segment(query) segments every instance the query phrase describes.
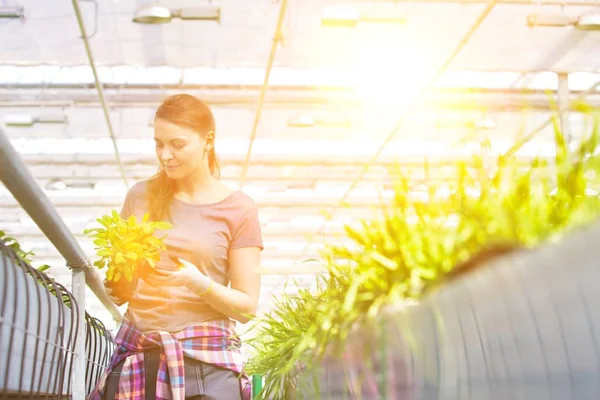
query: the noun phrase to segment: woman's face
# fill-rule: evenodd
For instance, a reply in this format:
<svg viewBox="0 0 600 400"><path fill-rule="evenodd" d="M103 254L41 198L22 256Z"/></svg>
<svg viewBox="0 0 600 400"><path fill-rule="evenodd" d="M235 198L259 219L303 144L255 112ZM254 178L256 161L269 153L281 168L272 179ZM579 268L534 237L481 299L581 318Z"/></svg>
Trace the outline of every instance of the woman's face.
<svg viewBox="0 0 600 400"><path fill-rule="evenodd" d="M198 133L188 128L177 126L165 120L157 118L154 122L154 139L156 143L156 153L157 157L168 177L175 180L186 178L198 172L202 172L203 168L209 169L205 149L206 142Z"/></svg>

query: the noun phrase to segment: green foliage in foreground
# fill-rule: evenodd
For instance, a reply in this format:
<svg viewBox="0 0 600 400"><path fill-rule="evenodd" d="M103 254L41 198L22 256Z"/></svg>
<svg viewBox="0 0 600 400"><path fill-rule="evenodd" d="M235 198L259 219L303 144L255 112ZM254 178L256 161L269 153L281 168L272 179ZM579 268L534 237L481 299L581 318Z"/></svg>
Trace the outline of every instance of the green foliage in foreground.
<svg viewBox="0 0 600 400"><path fill-rule="evenodd" d="M488 245L499 242L531 247L548 240L557 240L568 231L594 220L600 213L600 201L595 183L600 166L600 157L595 154L598 146L598 127L596 122L590 135L580 142L577 149L571 151L555 123L556 156L551 160L539 158L530 159L527 166L517 155L497 157L491 165L481 156L455 165L455 176L437 185L429 184L426 199L415 199L410 188L411 182L399 174L392 203L381 207L381 218L363 221L356 227L346 227L347 234L356 246L348 247L331 246L325 255L328 273L318 278L317 290L299 289L297 294L288 294L276 299L273 311L257 320L257 335L250 343L256 352L248 367L249 372L264 374L266 378L264 392L265 398L293 399L301 382L296 379L299 368L311 368L325 352L332 354L340 350L352 327L363 318L373 318L385 305L401 303L407 299L417 299L428 289L443 282L445 274L456 265ZM432 175L434 171L425 162L425 173Z"/></svg>

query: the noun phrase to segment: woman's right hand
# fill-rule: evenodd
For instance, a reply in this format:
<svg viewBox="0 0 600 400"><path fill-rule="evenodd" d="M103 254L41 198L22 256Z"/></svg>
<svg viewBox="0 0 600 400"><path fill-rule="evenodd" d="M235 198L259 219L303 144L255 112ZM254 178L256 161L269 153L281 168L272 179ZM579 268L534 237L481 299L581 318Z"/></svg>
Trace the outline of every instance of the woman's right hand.
<svg viewBox="0 0 600 400"><path fill-rule="evenodd" d="M120 306L129 301L129 298L131 294L131 287L128 285L124 285L120 282L115 282L109 281L105 279L104 284L105 291L108 296L112 302L118 306Z"/></svg>
<svg viewBox="0 0 600 400"><path fill-rule="evenodd" d="M106 293L111 301L116 304L120 302L120 301L117 297L113 295L113 289L109 286L107 285L107 281L105 278L104 283L104 288Z"/></svg>

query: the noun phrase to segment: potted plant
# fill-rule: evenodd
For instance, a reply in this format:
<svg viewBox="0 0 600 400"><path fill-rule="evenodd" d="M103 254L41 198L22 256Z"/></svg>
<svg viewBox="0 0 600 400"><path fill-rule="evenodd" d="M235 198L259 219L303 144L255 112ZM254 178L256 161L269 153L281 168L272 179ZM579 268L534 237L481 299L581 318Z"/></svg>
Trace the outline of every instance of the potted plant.
<svg viewBox="0 0 600 400"><path fill-rule="evenodd" d="M94 238L93 242L96 246L97 254L101 258L93 263L99 269L107 268L106 274L107 286L113 290L113 295L121 300L121 304L128 302L140 276L142 276L159 261L161 251L167 249L163 241L167 234L157 237L157 231L164 231L172 228L171 224L161 221L149 221L149 215L145 214L139 222L134 215L124 220L114 209L110 215L105 215L97 220L101 227L84 230L84 233Z"/></svg>
<svg viewBox="0 0 600 400"><path fill-rule="evenodd" d="M395 189L395 196L390 205L382 207L382 217L361 222L358 226L347 227L346 232L357 246L331 246L324 256L328 273L321 277L316 292L301 288L296 295L284 295L276 301L273 309L256 321L257 337L250 342L255 352L249 367L251 372L265 375L264 398L303 398L314 395L321 380L319 367L328 358L344 359L349 337L356 337L356 330L371 330L380 323L382 317L409 303L418 303L423 295L443 285L447 275L454 267L493 243L509 243L526 248L558 240L566 233L595 219L600 213L600 201L595 191L590 195L591 186L597 186L598 161L597 148L597 123L590 135L572 153L555 123L556 154L552 162L538 157L525 163L511 151L512 156L500 155L494 165L485 165L481 156L456 164L454 178L437 185L429 185L426 199L417 199L412 196L411 182L400 174ZM425 162L425 176L431 173L431 167ZM385 376L380 378L375 385L385 385Z"/></svg>

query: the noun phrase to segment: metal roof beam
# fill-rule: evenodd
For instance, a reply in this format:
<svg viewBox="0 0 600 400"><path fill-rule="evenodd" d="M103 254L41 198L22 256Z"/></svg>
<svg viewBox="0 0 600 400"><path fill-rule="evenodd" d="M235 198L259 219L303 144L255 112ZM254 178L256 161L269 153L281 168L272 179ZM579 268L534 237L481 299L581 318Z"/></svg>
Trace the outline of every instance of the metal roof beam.
<svg viewBox="0 0 600 400"><path fill-rule="evenodd" d="M275 262L280 264L280 266L269 265L261 267L261 274L269 276L278 275L313 275L325 273L326 271L325 266L315 263L300 263L296 260L280 258L281 259L274 259ZM68 269L64 265L64 259L57 256L51 257L40 257L34 256L33 259L35 265L47 264L51 266L50 270L48 271L51 276L56 277L59 282L64 278L63 282L67 282L69 278L68 273L69 275Z"/></svg>
<svg viewBox="0 0 600 400"><path fill-rule="evenodd" d="M253 166L290 166L294 167L339 166L364 167L364 162L368 161L369 155L357 155L338 157L331 155L314 155L310 157L303 155L283 154L285 155L273 155L257 157L253 162ZM114 161L110 155L104 154L23 154L22 157L29 167L36 165L51 165L55 166L76 164L90 166L107 165ZM400 161L396 155L384 155L371 164L375 166L395 167L399 165L403 167L423 167L424 155L403 155ZM451 166L458 161L469 162L472 157L466 157L460 154L454 155L449 154L445 156L430 156L429 166ZM123 154L123 165L148 165L157 166L156 157L152 155L139 155ZM224 165L242 165L244 156L239 155L220 158ZM534 158L529 156L519 156L525 162Z"/></svg>
<svg viewBox="0 0 600 400"><path fill-rule="evenodd" d="M524 109L551 110L546 90L524 89L517 88L505 89L463 88L465 89L441 89L429 90L423 94L420 106L453 109L463 112L467 110L492 110L519 111ZM69 107L101 107L97 95L88 90L57 90L50 93L29 89L24 90L12 89L0 89L0 107ZM313 109L324 110L340 110L364 107L364 101L352 93L294 92L271 92L265 102L264 107L271 108L297 110ZM164 92L155 91L140 93L124 90L120 92L105 92L106 104L111 108L145 108L154 109L165 96ZM207 91L192 93L214 107L246 107L255 103L257 94L251 93ZM590 102L596 107L600 107L600 95L590 96ZM574 99L585 90L571 90L571 98Z"/></svg>
<svg viewBox="0 0 600 400"><path fill-rule="evenodd" d="M589 7L600 6L600 1L594 0L587 1L583 0L544 0L540 1L532 0L501 0L498 4L527 5L539 7L540 6L578 6ZM489 1L483 0L419 0L420 3L443 4L489 4ZM394 0L397 2L413 2L413 0Z"/></svg>
<svg viewBox="0 0 600 400"><path fill-rule="evenodd" d="M255 200L260 207L291 208L297 209L302 208L322 209L335 206L340 200L336 197L309 197L305 198L297 197L276 197L271 194L267 196L254 196ZM58 208L80 208L84 210L90 207L105 207L119 210L122 206L123 200L123 196L92 196L80 197L70 196L66 197L60 196L53 196L49 193L47 193L54 206ZM348 206L368 208L379 205L381 200L377 197L368 198L363 197L361 198L348 198L345 202ZM20 205L14 198L6 196L0 196L0 208L11 212L21 207Z"/></svg>

